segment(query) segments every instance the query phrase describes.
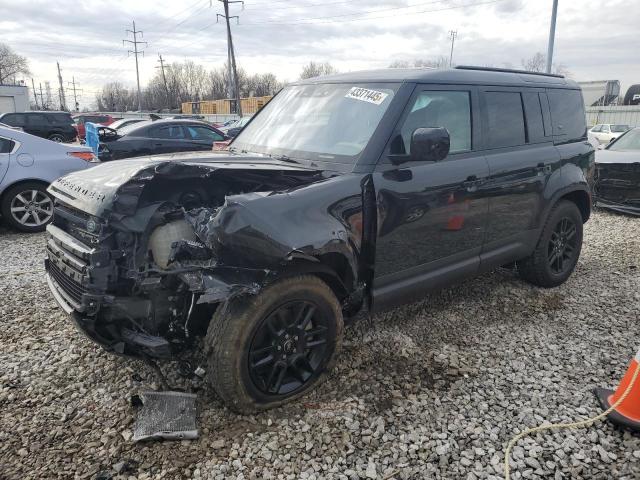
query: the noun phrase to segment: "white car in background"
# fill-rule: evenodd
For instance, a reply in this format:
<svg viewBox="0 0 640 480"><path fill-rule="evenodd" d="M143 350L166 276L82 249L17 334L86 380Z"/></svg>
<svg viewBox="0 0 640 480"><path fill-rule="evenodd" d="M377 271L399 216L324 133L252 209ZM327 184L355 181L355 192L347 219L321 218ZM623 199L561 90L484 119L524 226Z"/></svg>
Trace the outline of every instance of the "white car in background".
<svg viewBox="0 0 640 480"><path fill-rule="evenodd" d="M602 144L607 144L612 140L618 137L632 128L628 125L618 124L597 124L588 131L588 140L595 146Z"/></svg>
<svg viewBox="0 0 640 480"><path fill-rule="evenodd" d="M3 221L19 231L28 232L42 231L51 220L53 215L53 200L45 190L52 181L68 173L94 166L99 161L90 148L77 145L59 143L38 137L13 128L0 125L0 211Z"/></svg>

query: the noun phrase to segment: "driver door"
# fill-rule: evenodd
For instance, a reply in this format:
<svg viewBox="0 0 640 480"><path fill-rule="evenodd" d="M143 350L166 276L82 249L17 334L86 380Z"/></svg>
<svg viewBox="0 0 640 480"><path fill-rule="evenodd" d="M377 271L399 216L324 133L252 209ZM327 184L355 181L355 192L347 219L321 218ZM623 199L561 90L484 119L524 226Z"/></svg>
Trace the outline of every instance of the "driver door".
<svg viewBox="0 0 640 480"><path fill-rule="evenodd" d="M489 174L487 162L480 150L480 124L477 87L471 86L430 86L417 88L394 132L374 175L374 184L377 192L378 224L373 292L375 310L383 309L420 297L428 290L474 273L478 270L482 245L488 217L488 196L482 187ZM445 127L449 132L451 144L449 156L438 162L409 162L394 166L389 156L409 154L412 132L421 127Z"/></svg>

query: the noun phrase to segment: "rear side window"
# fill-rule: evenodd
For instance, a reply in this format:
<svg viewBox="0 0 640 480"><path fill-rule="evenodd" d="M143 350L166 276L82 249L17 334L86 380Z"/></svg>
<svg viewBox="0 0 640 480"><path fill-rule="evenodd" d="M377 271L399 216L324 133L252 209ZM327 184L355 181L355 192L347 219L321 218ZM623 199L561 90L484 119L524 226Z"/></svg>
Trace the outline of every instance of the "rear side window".
<svg viewBox="0 0 640 480"><path fill-rule="evenodd" d="M184 131L181 126L171 126L167 126L157 127L150 130L150 138L176 139L184 139L185 137Z"/></svg>
<svg viewBox="0 0 640 480"><path fill-rule="evenodd" d="M9 153L13 150L15 144L12 140L0 137L0 154Z"/></svg>
<svg viewBox="0 0 640 480"><path fill-rule="evenodd" d="M210 141L219 141L223 140L223 137L214 131L207 128L203 126L186 126L187 129L190 135L193 140Z"/></svg>
<svg viewBox="0 0 640 480"><path fill-rule="evenodd" d="M582 96L579 90L553 89L548 89L547 94L549 101L554 138L562 142L573 141L584 139L586 135L586 129L585 114Z"/></svg>
<svg viewBox="0 0 640 480"><path fill-rule="evenodd" d="M521 95L519 92L485 92L485 98L488 120L488 148L497 148L521 145L525 144L526 140L524 116Z"/></svg>
<svg viewBox="0 0 640 480"><path fill-rule="evenodd" d="M597 125L592 128L592 132L601 132L602 128L602 125Z"/></svg>
<svg viewBox="0 0 640 480"><path fill-rule="evenodd" d="M73 123L74 121L70 114L58 113L54 114L51 114L52 123L69 125Z"/></svg>

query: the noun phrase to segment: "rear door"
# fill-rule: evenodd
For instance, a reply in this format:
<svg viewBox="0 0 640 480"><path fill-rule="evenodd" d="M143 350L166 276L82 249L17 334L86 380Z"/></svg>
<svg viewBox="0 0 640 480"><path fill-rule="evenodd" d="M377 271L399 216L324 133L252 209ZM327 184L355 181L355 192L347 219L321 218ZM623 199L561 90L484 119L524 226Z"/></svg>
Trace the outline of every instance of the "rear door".
<svg viewBox="0 0 640 480"><path fill-rule="evenodd" d="M543 195L547 183L556 171L559 176L560 156L553 142L547 97L543 89L496 87L482 87L481 94L482 123L485 141L485 153L490 173L487 186L489 190L489 217L481 259L481 268L488 264L493 265L528 253L537 240L537 230L540 226L542 212L545 206Z"/></svg>
<svg viewBox="0 0 640 480"><path fill-rule="evenodd" d="M30 113L25 115L26 119L26 126L25 131L39 137L46 138L52 133L52 129L53 127L49 120L47 116L42 114L36 113Z"/></svg>

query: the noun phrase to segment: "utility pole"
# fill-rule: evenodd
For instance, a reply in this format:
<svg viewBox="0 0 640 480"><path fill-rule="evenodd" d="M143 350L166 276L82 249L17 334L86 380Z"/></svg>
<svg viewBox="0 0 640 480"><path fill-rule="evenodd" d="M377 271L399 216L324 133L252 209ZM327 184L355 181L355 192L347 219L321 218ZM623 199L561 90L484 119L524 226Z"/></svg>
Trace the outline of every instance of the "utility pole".
<svg viewBox="0 0 640 480"><path fill-rule="evenodd" d="M167 105L169 109L169 111L172 107L172 103L170 97L168 86L165 74L164 63L164 61L161 55L162 54L158 54L159 57L160 67L154 67L157 68L161 68L161 71L164 85L167 99Z"/></svg>
<svg viewBox="0 0 640 480"><path fill-rule="evenodd" d="M244 9L244 0L217 0L223 3L224 7L224 15L218 13L216 18L217 22L220 17L225 18L227 30L228 56L229 77L229 81L231 93L230 97L235 98L236 104L236 111L239 116L242 117L242 111L240 97L239 85L236 65L234 48L233 43L230 25L230 19L235 18L239 22L239 16L229 16L229 3L242 3Z"/></svg>
<svg viewBox="0 0 640 480"><path fill-rule="evenodd" d="M58 77L59 83L59 89L60 105L60 109L64 111L67 109L66 106L66 101L61 73L59 62L57 62Z"/></svg>
<svg viewBox="0 0 640 480"><path fill-rule="evenodd" d="M451 30L450 29L449 34L449 35L451 39L451 46L450 55L449 66L451 69L452 65L452 62L454 46L454 43L457 36L457 31Z"/></svg>
<svg viewBox="0 0 640 480"><path fill-rule="evenodd" d="M72 85L73 91L75 110L75 111L79 111L79 104L77 100L77 96L76 91L82 92L82 89L77 89L76 86L75 79L76 78L72 77L72 82L66 82L70 85Z"/></svg>
<svg viewBox="0 0 640 480"><path fill-rule="evenodd" d="M41 107L43 110L47 110L47 105L45 105L43 92L42 88L42 84L40 81L39 85L40 95L40 103Z"/></svg>
<svg viewBox="0 0 640 480"><path fill-rule="evenodd" d="M136 30L135 21L133 21L133 30L126 30L127 33L132 33L133 37L133 41L126 39L123 40L123 46L125 43L129 43L133 45L134 51L128 50L128 54L134 53L135 57L136 70L137 82L137 90L138 110L141 111L141 95L139 74L138 57L139 52L144 56L144 51L138 51L138 44L143 44L148 45L147 42L137 40L138 33L143 38L143 32L139 30Z"/></svg>
<svg viewBox="0 0 640 480"><path fill-rule="evenodd" d="M550 30L548 44L547 56L546 73L551 73L554 47L555 36L556 22L557 16L558 0L553 0L552 14L551 19Z"/></svg>
<svg viewBox="0 0 640 480"><path fill-rule="evenodd" d="M33 78L31 78L32 84L32 88L36 106L36 109L40 109L38 105L38 101L37 94L35 87L35 83Z"/></svg>

